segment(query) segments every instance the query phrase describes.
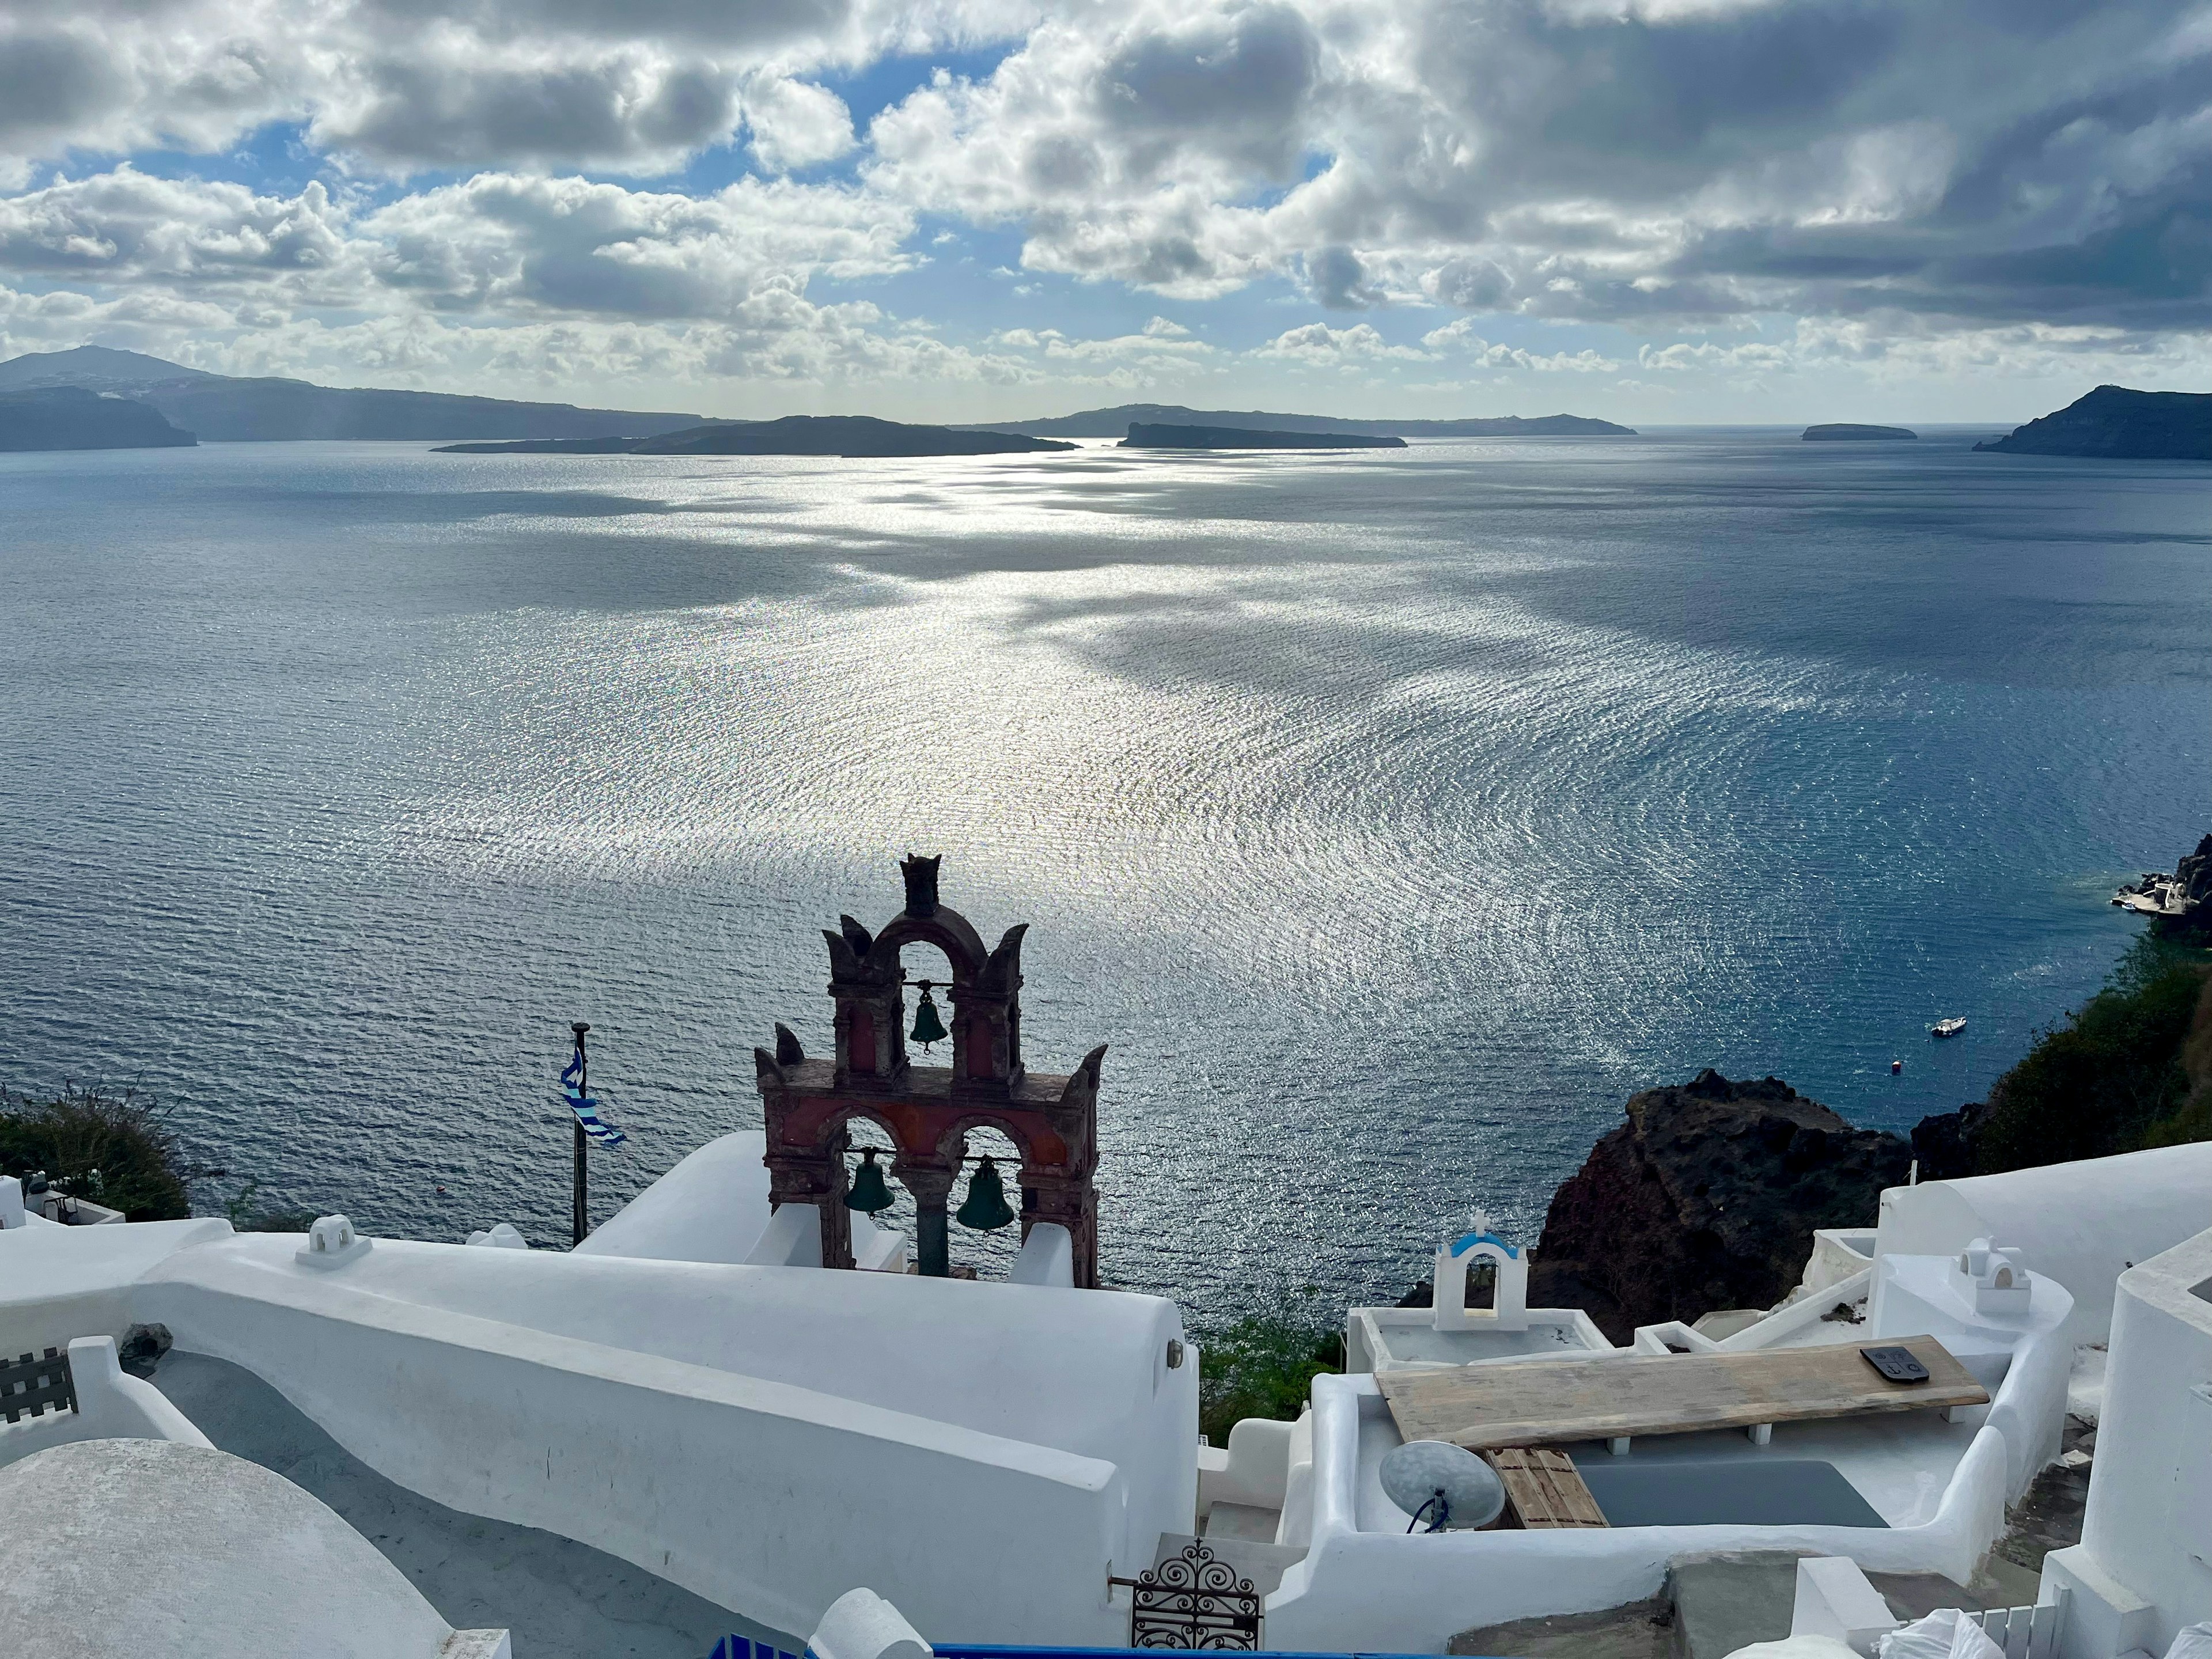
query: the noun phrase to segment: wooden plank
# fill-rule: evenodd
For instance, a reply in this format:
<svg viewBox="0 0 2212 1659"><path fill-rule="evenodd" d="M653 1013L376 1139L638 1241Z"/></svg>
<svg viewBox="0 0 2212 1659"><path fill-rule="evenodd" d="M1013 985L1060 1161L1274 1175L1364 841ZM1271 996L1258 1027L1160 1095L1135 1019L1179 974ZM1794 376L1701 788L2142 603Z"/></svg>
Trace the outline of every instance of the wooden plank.
<svg viewBox="0 0 2212 1659"><path fill-rule="evenodd" d="M1608 1357L1468 1365L1450 1370L1383 1371L1376 1379L1405 1440L1442 1439L1477 1449L1551 1445L1630 1436L1664 1434L1983 1404L1990 1396L1931 1335L1801 1348L1686 1355ZM1929 1370L1929 1381L1908 1384L1886 1379L1861 1356L1861 1347L1905 1346Z"/></svg>
<svg viewBox="0 0 2212 1659"><path fill-rule="evenodd" d="M1514 1512L1525 1529L1603 1528L1610 1524L1566 1453L1540 1448L1508 1448L1484 1454L1499 1475Z"/></svg>

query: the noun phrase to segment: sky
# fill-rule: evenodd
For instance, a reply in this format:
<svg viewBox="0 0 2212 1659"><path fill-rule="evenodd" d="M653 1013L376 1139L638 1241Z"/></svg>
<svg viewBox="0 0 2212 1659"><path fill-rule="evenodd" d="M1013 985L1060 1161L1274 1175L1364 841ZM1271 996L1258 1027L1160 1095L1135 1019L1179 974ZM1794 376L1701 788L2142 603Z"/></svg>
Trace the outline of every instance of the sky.
<svg viewBox="0 0 2212 1659"><path fill-rule="evenodd" d="M141 349L210 370L735 416L859 411L910 419L1010 419L1138 400L1384 416L1581 413L1647 425L1853 419L2017 423L2102 384L2212 391L2212 3L2105 0L0 0L0 357L91 343Z"/></svg>

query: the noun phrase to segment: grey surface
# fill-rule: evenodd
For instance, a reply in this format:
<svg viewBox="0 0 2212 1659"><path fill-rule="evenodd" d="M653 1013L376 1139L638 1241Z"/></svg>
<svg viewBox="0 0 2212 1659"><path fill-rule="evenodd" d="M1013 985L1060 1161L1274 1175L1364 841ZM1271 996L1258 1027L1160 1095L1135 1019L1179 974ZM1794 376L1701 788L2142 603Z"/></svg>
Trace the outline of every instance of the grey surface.
<svg viewBox="0 0 2212 1659"><path fill-rule="evenodd" d="M1782 1639L1790 1634L1795 1601L1797 1553L1754 1552L1676 1562L1669 1571L1675 1614L1674 1651L1685 1659L1720 1659L1749 1644Z"/></svg>
<svg viewBox="0 0 2212 1659"><path fill-rule="evenodd" d="M1669 1659L1673 1652L1674 1616L1668 1599L1663 1595L1650 1600L1597 1612L1534 1618L1462 1632L1449 1641L1446 1652L1456 1656L1487 1656L1491 1659Z"/></svg>
<svg viewBox="0 0 2212 1659"><path fill-rule="evenodd" d="M797 1652L804 1644L722 1609L615 1557L545 1531L464 1514L434 1503L392 1483L359 1462L259 1377L227 1362L173 1350L161 1358L152 1381L221 1449L282 1474L328 1504L397 1566L449 1624L460 1628L507 1627L520 1659L703 1659L718 1637L734 1632Z"/></svg>
<svg viewBox="0 0 2212 1659"><path fill-rule="evenodd" d="M1611 1526L1615 1528L1668 1525L1729 1524L1779 1525L1811 1524L1884 1528L1883 1518L1831 1463L1819 1459L1752 1458L1639 1460L1632 1455L1616 1458L1601 1451L1593 1456L1577 1452L1572 1460Z"/></svg>

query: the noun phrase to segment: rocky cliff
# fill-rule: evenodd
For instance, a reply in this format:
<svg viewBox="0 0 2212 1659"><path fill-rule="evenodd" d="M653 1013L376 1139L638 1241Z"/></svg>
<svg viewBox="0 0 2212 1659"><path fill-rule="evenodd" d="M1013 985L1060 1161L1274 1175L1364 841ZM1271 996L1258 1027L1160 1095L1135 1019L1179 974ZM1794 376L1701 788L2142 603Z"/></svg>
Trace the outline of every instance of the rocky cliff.
<svg viewBox="0 0 2212 1659"><path fill-rule="evenodd" d="M2141 459L2212 459L2212 394L2142 392L2109 385L2097 387L2066 408L2029 422L2004 437L1975 445L1976 450L2059 456Z"/></svg>
<svg viewBox="0 0 2212 1659"><path fill-rule="evenodd" d="M57 386L0 392L0 451L12 452L190 447L197 443L193 433L173 427L155 409L137 402L77 387Z"/></svg>
<svg viewBox="0 0 2212 1659"><path fill-rule="evenodd" d="M1817 1227L1869 1226L1875 1217L1881 1189L1905 1181L1912 1149L1897 1135L1853 1128L1834 1112L1773 1078L1737 1083L1709 1069L1685 1086L1648 1089L1628 1100L1626 1122L1599 1140L1582 1169L1555 1193L1531 1267L1530 1305L1583 1307L1614 1342L1629 1342L1636 1326L1675 1318L1690 1322L1715 1309L1771 1306L1798 1282Z"/></svg>

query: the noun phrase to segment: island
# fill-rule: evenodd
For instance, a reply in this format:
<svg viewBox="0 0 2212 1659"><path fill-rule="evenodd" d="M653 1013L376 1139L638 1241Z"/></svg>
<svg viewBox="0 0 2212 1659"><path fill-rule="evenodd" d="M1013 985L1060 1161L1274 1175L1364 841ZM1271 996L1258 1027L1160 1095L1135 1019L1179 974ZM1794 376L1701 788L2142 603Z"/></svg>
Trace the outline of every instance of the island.
<svg viewBox="0 0 2212 1659"><path fill-rule="evenodd" d="M647 437L453 444L433 451L441 453L617 454L698 456L757 455L883 459L1058 452L1076 449L1074 443L1005 433L902 423L872 417L793 416L769 421L709 422Z"/></svg>
<svg viewBox="0 0 2212 1659"><path fill-rule="evenodd" d="M0 451L16 453L187 447L198 444L196 434L172 425L159 411L138 402L79 387L54 386L0 393Z"/></svg>
<svg viewBox="0 0 2212 1659"><path fill-rule="evenodd" d="M1346 432L1319 433L1132 422L1119 448L1310 450L1358 448L1406 448L1404 439L1393 435Z"/></svg>
<svg viewBox="0 0 2212 1659"><path fill-rule="evenodd" d="M2143 392L2106 384L2097 387L2064 409L2028 422L2005 436L1974 445L1976 451L2067 457L2139 459L2212 459L2212 394Z"/></svg>
<svg viewBox="0 0 2212 1659"><path fill-rule="evenodd" d="M571 439L666 432L700 425L707 417L697 414L610 410L410 390L331 388L295 379L226 377L132 351L88 345L64 351L21 356L0 363L0 392L70 387L123 397L156 410L164 419L210 441L284 441L310 440Z"/></svg>
<svg viewBox="0 0 2212 1659"><path fill-rule="evenodd" d="M1898 427L1843 422L1809 426L1802 434L1802 441L1917 441L1917 434L1911 429Z"/></svg>
<svg viewBox="0 0 2212 1659"><path fill-rule="evenodd" d="M1132 424L1225 428L1249 431L1346 432L1415 437L1585 437L1637 435L1633 429L1602 420L1563 414L1536 417L1505 416L1444 419L1393 419L1357 420L1346 417L1261 411L1199 410L1186 406L1141 404L1080 411L1073 415L1034 420L970 423L969 428L1072 438L1121 437Z"/></svg>

